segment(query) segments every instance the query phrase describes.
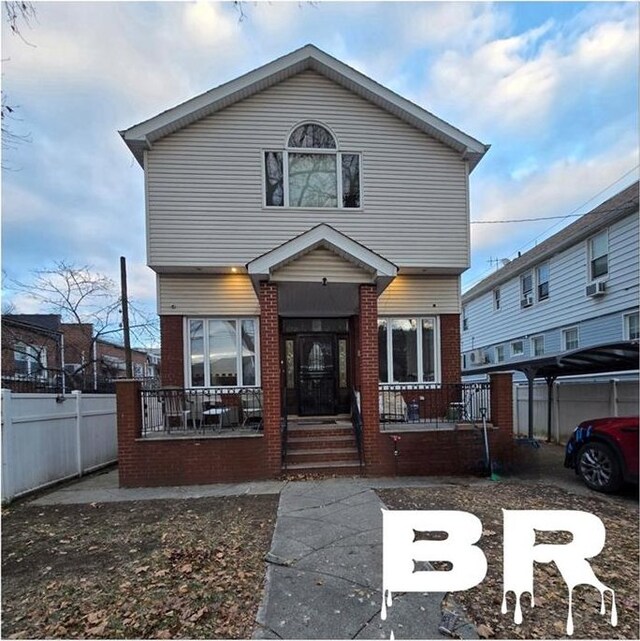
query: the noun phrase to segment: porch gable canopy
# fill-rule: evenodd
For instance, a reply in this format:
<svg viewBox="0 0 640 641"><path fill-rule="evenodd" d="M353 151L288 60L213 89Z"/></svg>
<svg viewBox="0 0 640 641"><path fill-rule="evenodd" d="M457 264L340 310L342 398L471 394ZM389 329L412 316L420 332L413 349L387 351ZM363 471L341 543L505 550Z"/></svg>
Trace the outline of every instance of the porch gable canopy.
<svg viewBox="0 0 640 641"><path fill-rule="evenodd" d="M398 273L398 266L327 224L320 224L247 263L246 268L252 280L254 288L258 291L260 281L269 280L282 280L276 276L278 271L320 248L328 249L339 257L357 268L363 275L363 283L375 283L380 294ZM329 279L320 268L317 277L318 283L326 284Z"/></svg>

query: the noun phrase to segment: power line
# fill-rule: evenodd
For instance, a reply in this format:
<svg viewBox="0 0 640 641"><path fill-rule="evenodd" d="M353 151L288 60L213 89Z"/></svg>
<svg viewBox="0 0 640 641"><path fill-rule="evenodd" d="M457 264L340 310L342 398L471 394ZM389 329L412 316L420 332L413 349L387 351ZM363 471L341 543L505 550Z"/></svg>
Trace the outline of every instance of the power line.
<svg viewBox="0 0 640 641"><path fill-rule="evenodd" d="M560 217L562 220L574 216L578 210L580 210L629 175L636 171L640 166L640 165L636 165L617 179L601 190L596 194L567 214ZM560 224L561 220L559 222L554 224L530 241L518 249L512 252L511 256L516 255L531 244L537 242L537 240L546 234ZM488 275L494 272L491 268L482 273L480 276L475 279L465 288L467 291L483 280ZM523 222L522 219L517 222Z"/></svg>
<svg viewBox="0 0 640 641"><path fill-rule="evenodd" d="M560 219L571 217L580 217L588 215L590 213L573 213L564 215L543 217L536 217L516 219L492 220L478 220L470 221L471 224L496 224L507 223L530 222L549 220ZM597 213L602 214L609 213L622 210L621 206L613 209L599 209Z"/></svg>

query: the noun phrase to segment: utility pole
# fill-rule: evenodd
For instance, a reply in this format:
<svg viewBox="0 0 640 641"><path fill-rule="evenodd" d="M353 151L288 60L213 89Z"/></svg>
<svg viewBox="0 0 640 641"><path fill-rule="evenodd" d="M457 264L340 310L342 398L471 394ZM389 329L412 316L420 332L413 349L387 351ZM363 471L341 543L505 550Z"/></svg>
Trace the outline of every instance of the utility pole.
<svg viewBox="0 0 640 641"><path fill-rule="evenodd" d="M127 283L126 266L126 260L124 256L120 256L121 280L121 293L122 315L122 321L124 340L126 367L126 377L129 379L133 379L132 358L130 339L128 309Z"/></svg>

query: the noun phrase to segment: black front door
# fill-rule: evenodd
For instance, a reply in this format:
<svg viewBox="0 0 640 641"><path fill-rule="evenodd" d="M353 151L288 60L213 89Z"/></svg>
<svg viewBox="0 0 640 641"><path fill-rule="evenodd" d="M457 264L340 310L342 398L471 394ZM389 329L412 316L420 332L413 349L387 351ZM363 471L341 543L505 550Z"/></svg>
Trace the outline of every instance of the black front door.
<svg viewBox="0 0 640 641"><path fill-rule="evenodd" d="M298 335L298 371L299 415L306 416L331 415L336 413L336 334L327 334L316 333Z"/></svg>

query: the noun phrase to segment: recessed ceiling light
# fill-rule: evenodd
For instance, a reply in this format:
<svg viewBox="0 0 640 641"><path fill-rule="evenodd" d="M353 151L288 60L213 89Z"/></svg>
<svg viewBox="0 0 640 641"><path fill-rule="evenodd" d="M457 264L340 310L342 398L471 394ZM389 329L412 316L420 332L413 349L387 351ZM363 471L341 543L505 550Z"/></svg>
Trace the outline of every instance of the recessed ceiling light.
<svg viewBox="0 0 640 641"><path fill-rule="evenodd" d="M234 274L235 273L237 272L237 268L236 267L232 267L231 270Z"/></svg>

